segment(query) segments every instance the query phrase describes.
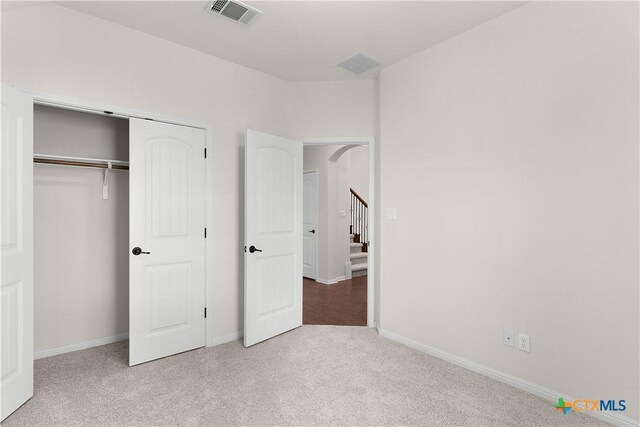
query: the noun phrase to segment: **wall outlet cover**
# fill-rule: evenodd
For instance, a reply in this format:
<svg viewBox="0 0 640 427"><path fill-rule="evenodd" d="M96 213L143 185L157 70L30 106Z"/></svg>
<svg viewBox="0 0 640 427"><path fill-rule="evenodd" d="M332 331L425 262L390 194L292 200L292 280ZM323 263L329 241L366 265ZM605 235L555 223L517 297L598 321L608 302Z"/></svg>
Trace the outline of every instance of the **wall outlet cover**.
<svg viewBox="0 0 640 427"><path fill-rule="evenodd" d="M510 347L514 347L515 345L514 331L513 330L503 329L503 344Z"/></svg>
<svg viewBox="0 0 640 427"><path fill-rule="evenodd" d="M518 349L526 352L530 352L530 338L528 335L522 334L518 334Z"/></svg>

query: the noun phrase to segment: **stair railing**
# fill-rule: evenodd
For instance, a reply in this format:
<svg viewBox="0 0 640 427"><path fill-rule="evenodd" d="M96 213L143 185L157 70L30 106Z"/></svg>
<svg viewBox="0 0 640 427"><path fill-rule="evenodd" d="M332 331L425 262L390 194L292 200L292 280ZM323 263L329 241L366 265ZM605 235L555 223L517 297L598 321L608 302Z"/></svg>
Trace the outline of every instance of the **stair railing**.
<svg viewBox="0 0 640 427"><path fill-rule="evenodd" d="M368 204L358 193L351 188L350 190L351 196L351 206L350 229L350 233L354 235L354 242L363 244L362 251L367 253L368 245Z"/></svg>

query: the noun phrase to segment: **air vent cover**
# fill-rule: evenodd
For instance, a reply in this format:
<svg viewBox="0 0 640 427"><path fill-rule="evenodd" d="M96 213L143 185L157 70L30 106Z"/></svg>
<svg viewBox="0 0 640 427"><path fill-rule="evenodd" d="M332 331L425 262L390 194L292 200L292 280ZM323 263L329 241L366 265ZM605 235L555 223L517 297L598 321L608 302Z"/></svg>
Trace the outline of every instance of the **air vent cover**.
<svg viewBox="0 0 640 427"><path fill-rule="evenodd" d="M380 65L380 63L374 59L363 53L358 53L342 62L337 65L353 73L358 75L376 67Z"/></svg>
<svg viewBox="0 0 640 427"><path fill-rule="evenodd" d="M223 16L246 26L248 26L256 20L256 19L263 13L256 9L236 1L226 0L214 0L208 4L207 10L211 13Z"/></svg>

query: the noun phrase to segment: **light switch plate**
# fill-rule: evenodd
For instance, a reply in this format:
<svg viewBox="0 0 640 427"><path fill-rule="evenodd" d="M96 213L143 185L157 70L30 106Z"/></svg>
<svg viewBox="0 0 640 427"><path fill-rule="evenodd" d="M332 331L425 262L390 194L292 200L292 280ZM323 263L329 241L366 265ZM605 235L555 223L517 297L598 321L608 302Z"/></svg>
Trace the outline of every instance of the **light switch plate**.
<svg viewBox="0 0 640 427"><path fill-rule="evenodd" d="M386 208L385 213L385 219L388 220L396 220L397 218L397 213L396 208Z"/></svg>

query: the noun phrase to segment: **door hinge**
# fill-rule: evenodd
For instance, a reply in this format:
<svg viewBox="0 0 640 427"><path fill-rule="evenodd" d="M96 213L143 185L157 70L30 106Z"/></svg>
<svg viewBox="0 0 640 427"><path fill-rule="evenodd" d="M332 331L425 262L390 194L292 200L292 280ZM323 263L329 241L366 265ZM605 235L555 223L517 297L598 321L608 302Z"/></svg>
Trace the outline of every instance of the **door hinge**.
<svg viewBox="0 0 640 427"><path fill-rule="evenodd" d="M205 306L204 311L204 318L207 318L207 309Z"/></svg>
<svg viewBox="0 0 640 427"><path fill-rule="evenodd" d="M204 157L206 160L207 156L207 149L205 146L204 151Z"/></svg>
<svg viewBox="0 0 640 427"><path fill-rule="evenodd" d="M207 236L207 229L205 226L204 231L204 237L206 240Z"/></svg>

